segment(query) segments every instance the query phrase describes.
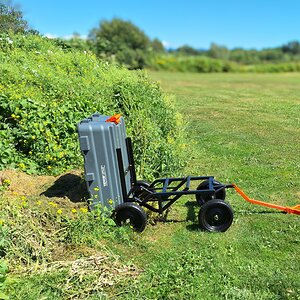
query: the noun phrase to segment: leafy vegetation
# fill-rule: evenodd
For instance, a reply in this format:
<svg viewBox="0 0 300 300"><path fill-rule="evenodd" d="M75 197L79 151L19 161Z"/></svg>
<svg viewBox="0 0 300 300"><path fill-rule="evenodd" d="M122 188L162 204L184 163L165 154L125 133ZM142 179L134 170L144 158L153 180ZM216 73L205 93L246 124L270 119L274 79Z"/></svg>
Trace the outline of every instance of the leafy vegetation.
<svg viewBox="0 0 300 300"><path fill-rule="evenodd" d="M185 45L174 50L165 50L161 42L156 38L150 43L148 38L147 47L143 50L135 50L129 42L127 46L123 46L122 38L114 38L119 41L119 44L111 41L107 42L92 32L89 40L81 40L78 36L63 42L70 47L94 51L101 58L123 64L129 69L142 68L147 68L153 70L205 73L220 72L239 72L248 73L252 72L261 73L288 72L300 72L300 55L298 51L299 46L299 42L295 41L274 49L254 50L236 49L230 50L225 47L214 44L207 50L198 50L192 47ZM102 46L97 48L97 44ZM129 49L123 51L127 47Z"/></svg>
<svg viewBox="0 0 300 300"><path fill-rule="evenodd" d="M168 55L162 55L153 57L149 62L148 68L154 70L172 71L173 72L177 71L182 72L209 73L231 72L238 73L267 73L290 72L300 72L300 62L270 63L261 63L254 65L244 65L233 61L214 58L211 58L203 55L197 56L190 56L172 55Z"/></svg>
<svg viewBox="0 0 300 300"><path fill-rule="evenodd" d="M157 55L149 61L148 65L149 69L158 70L206 73L215 72L254 72L258 73L291 72L300 72L300 46L299 42L295 41L286 44L280 47L260 50L247 50L239 48L230 50L224 46L219 46L213 42L208 50L199 50L189 46L185 45L174 50L170 50L168 54Z"/></svg>
<svg viewBox="0 0 300 300"><path fill-rule="evenodd" d="M249 49L249 50L241 48L228 49L227 47L212 43L208 50L203 49L199 50L187 45L169 51L173 54L181 56L201 56L224 60L239 63L243 65L252 65L264 63L278 63L295 62L299 62L300 56L300 43L297 41L292 41L279 47L262 49L263 50Z"/></svg>
<svg viewBox="0 0 300 300"><path fill-rule="evenodd" d="M142 69L149 64L150 59L159 54L165 53L165 49L162 43L159 39L155 38L152 40L139 28L131 22L116 18L115 18L110 21L104 21L100 22L99 27L91 30L87 39L82 39L79 34L74 33L72 38L68 39L56 39L68 48L74 48L87 51L90 51L96 54L96 56L103 60L122 65L129 69Z"/></svg>
<svg viewBox="0 0 300 300"><path fill-rule="evenodd" d="M173 71L186 72L208 73L215 72L233 72L238 69L238 65L233 63L222 61L224 60L210 58L201 56L198 57L194 56L183 56L165 55L157 56L152 59L148 67L153 70Z"/></svg>
<svg viewBox="0 0 300 300"><path fill-rule="evenodd" d="M112 115L116 113L122 113L126 120L128 135L132 137L134 143L139 175L149 179L180 171L182 164L178 148L183 148L182 135L182 126L180 117L174 110L170 100L162 91L158 84L154 82L143 72L131 72L124 68L114 66L99 60L91 53L65 48L63 44L35 35L2 35L0 42L0 58L1 62L0 71L2 75L0 79L0 148L1 152L0 165L2 169L9 167L18 168L24 171L34 173L58 173L76 166L82 166L82 160L78 147L76 128L77 122L97 111L103 114Z"/></svg>

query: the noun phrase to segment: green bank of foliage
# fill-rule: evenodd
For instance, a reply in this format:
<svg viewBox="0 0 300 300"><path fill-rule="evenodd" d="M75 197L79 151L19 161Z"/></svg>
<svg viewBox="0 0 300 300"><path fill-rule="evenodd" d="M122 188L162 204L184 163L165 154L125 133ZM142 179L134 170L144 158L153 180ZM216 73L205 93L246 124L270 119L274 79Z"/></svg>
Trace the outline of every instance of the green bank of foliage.
<svg viewBox="0 0 300 300"><path fill-rule="evenodd" d="M154 57L149 65L149 68L155 70L177 71L182 72L197 72L201 73L220 72L228 72L232 71L237 67L236 64L232 64L232 63L221 60L208 58L209 57L195 56L182 56L166 55Z"/></svg>
<svg viewBox="0 0 300 300"><path fill-rule="evenodd" d="M139 175L149 179L178 171L181 166L180 153L185 146L182 142L181 120L179 115L175 113L169 98L162 91L158 84L150 80L144 72L129 71L123 67L119 67L100 61L92 53L68 49L60 46L54 41L34 35L14 35L8 36L2 35L0 41L0 149L1 153L0 162L0 168L14 167L33 173L51 173L55 174L74 167L82 167L83 162L79 151L76 130L76 123L95 112L108 115L122 113L126 120L127 132L133 139Z"/></svg>
<svg viewBox="0 0 300 300"><path fill-rule="evenodd" d="M169 52L176 55L183 56L203 56L212 58L225 60L235 62L246 65L253 65L263 63L277 63L296 62L300 62L300 43L297 41L292 41L279 47L271 48L266 48L261 50L253 49L247 49L239 48L229 49L225 46L221 46L213 42L208 50L204 49L199 50L192 47L188 45L184 45L176 49L171 49Z"/></svg>
<svg viewBox="0 0 300 300"><path fill-rule="evenodd" d="M232 61L221 59L217 59L204 56L194 56L172 55L163 55L154 57L149 61L148 68L154 70L176 71L183 72L196 72L201 73L224 72L250 72L263 73L286 72L300 72L300 62L271 63L262 63L254 65L245 65L237 63Z"/></svg>
<svg viewBox="0 0 300 300"><path fill-rule="evenodd" d="M295 41L282 45L281 47L258 50L252 49L248 50L240 48L236 48L231 50L223 46L212 43L208 50L199 50L187 45L171 50L167 53L154 56L148 61L148 68L156 70L162 70L186 72L197 72L201 73L218 72L255 72L259 73L287 72L300 72L300 43Z"/></svg>

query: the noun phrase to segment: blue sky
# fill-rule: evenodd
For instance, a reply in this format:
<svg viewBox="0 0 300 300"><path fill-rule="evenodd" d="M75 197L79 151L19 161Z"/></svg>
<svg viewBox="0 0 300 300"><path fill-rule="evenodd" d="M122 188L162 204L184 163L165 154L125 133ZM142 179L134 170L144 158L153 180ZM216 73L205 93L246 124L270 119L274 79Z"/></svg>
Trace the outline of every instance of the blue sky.
<svg viewBox="0 0 300 300"><path fill-rule="evenodd" d="M131 21L139 27L151 38L157 37L170 47L177 47L185 43L197 48L208 48L211 42L227 46L231 48L235 47L254 48L258 49L277 46L292 40L300 40L300 1L292 0L260 0L238 0L181 0L169 0L139 0L97 0L51 0L46 1L36 0L16 0L12 2L18 5L24 13L25 18L31 26L42 33L54 36L67 37L76 31L85 37L91 28L98 26L100 20L116 17Z"/></svg>

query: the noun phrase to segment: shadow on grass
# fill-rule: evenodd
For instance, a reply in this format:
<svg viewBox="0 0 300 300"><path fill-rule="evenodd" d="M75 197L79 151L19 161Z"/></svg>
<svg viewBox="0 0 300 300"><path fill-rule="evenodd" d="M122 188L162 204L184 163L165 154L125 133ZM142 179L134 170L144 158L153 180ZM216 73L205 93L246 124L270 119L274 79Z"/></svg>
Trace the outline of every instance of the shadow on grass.
<svg viewBox="0 0 300 300"><path fill-rule="evenodd" d="M197 221L197 217L199 209L200 208L196 201L187 201L185 204L185 205L187 208L187 214L186 221L191 221L195 222Z"/></svg>
<svg viewBox="0 0 300 300"><path fill-rule="evenodd" d="M241 210L243 211L236 210L235 213L241 216L258 215L263 214L261 215L266 214L287 214L286 212L272 209L268 210L255 211L248 209L250 210Z"/></svg>
<svg viewBox="0 0 300 300"><path fill-rule="evenodd" d="M186 227L187 230L190 231L204 231L200 229L202 228L200 228L198 223L194 223L192 224L188 224Z"/></svg>
<svg viewBox="0 0 300 300"><path fill-rule="evenodd" d="M186 220L182 220L170 219L157 218L153 220L157 223L186 223Z"/></svg>
<svg viewBox="0 0 300 300"><path fill-rule="evenodd" d="M84 181L80 176L70 173L63 175L57 179L54 183L54 184L41 194L47 197L52 198L52 197L67 198L71 201L76 203L79 202L85 202L85 200L89 197L85 182Z"/></svg>
<svg viewBox="0 0 300 300"><path fill-rule="evenodd" d="M190 224L189 223L186 227L187 230L192 231L199 231L200 229L198 223L198 213L200 208L197 202L195 201L189 201L185 203L185 205L187 208L187 214L186 221L190 221L194 223Z"/></svg>

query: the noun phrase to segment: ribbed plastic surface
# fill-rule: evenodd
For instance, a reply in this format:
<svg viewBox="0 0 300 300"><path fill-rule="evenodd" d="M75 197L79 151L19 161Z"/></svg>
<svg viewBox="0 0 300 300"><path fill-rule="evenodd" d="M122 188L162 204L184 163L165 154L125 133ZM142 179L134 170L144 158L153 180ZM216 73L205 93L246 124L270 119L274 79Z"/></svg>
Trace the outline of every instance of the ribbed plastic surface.
<svg viewBox="0 0 300 300"><path fill-rule="evenodd" d="M80 146L84 159L85 178L90 196L89 204L91 209L95 208L95 205L101 205L110 209L123 202L122 192L117 158L116 149L121 147L124 169L127 170L129 165L126 144L126 132L124 119L122 116L120 123L116 124L111 122L105 122L110 116L104 116L97 113L90 117L81 121L77 126ZM127 193L131 187L129 172L125 177Z"/></svg>

